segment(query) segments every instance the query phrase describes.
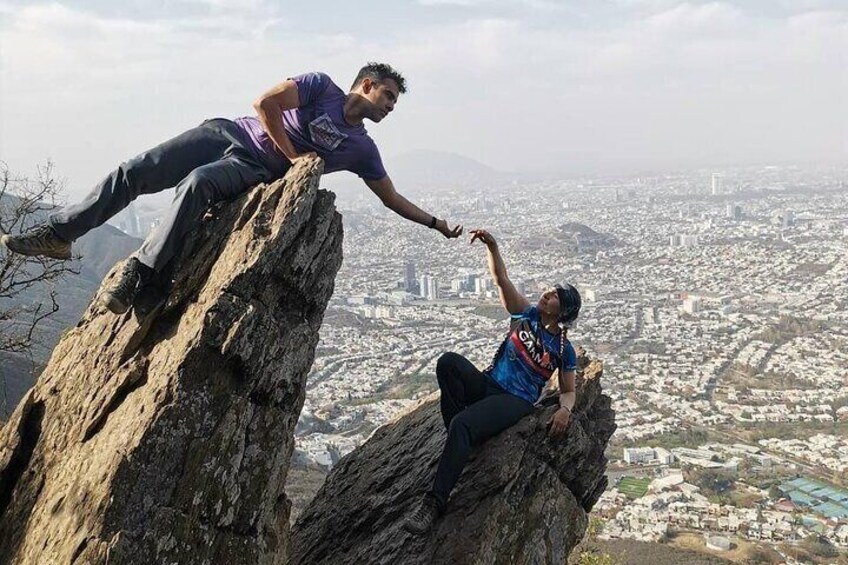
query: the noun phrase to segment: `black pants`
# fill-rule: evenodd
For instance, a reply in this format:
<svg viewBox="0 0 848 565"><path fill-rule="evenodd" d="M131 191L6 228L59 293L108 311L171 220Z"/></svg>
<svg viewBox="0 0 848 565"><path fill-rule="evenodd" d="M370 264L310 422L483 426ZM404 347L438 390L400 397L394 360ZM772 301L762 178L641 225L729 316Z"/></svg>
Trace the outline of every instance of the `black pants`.
<svg viewBox="0 0 848 565"><path fill-rule="evenodd" d="M472 448L514 424L533 411L533 404L502 389L494 381L461 355L450 352L444 354L438 359L436 371L441 394L441 410L448 436L438 467L430 494L436 498L442 510L445 508L449 495L459 478Z"/></svg>
<svg viewBox="0 0 848 565"><path fill-rule="evenodd" d="M177 254L185 237L199 222L204 213L212 203L237 197L258 183L266 182L283 175L286 171L272 171L255 159L247 147L242 133L236 124L228 120L217 118L205 122L123 163L91 191L83 201L54 212L49 219L51 226L64 239L72 241L105 222L140 195L159 192L176 186L174 202L158 226L145 241L135 256L145 265L159 271Z"/></svg>

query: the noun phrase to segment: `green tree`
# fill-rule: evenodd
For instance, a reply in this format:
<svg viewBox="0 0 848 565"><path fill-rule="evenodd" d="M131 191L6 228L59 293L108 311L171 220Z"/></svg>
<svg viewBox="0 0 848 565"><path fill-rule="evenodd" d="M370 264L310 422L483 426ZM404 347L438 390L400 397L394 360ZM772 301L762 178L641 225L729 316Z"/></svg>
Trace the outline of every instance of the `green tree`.
<svg viewBox="0 0 848 565"><path fill-rule="evenodd" d="M801 546L810 553L818 557L828 559L833 559L839 555L838 549L825 537L813 534L804 539L801 543Z"/></svg>

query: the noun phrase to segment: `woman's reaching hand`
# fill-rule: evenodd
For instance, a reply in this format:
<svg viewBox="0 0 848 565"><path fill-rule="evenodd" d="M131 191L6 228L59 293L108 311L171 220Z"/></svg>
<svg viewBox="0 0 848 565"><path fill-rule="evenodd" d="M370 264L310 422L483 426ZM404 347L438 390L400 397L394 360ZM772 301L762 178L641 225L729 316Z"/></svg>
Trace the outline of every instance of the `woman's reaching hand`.
<svg viewBox="0 0 848 565"><path fill-rule="evenodd" d="M481 229L470 230L470 232L472 235L470 243L472 243L478 239L489 247L496 247L497 243L494 237L487 230Z"/></svg>

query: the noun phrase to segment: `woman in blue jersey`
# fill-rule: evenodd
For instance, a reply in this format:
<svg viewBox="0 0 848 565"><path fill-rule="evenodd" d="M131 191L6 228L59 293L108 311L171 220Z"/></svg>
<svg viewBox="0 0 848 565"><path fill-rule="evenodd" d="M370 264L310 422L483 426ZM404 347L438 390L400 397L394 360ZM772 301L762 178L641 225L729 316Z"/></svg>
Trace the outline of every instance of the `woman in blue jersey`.
<svg viewBox="0 0 848 565"><path fill-rule="evenodd" d="M488 266L498 290L501 302L512 316L511 332L501 344L490 366L481 372L470 361L455 353L446 353L438 359L436 371L441 394L440 406L448 436L431 489L425 496L420 507L404 521L404 528L414 533L424 533L445 509L450 492L458 480L472 447L501 432L532 412L546 382L556 371L559 379L560 407L550 422L550 435L561 434L567 427L575 400L576 354L567 337L567 330L577 318L581 304L579 292L572 285L556 286L543 293L537 304L531 305L525 296L517 291L509 278L495 239L487 230L472 230L471 244L478 239L487 246Z"/></svg>

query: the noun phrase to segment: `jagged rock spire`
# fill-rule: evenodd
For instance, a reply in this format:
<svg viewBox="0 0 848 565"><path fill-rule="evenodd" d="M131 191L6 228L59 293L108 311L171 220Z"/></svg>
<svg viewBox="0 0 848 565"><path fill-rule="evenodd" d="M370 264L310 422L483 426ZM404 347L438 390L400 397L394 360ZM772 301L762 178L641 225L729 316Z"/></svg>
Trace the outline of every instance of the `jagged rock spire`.
<svg viewBox="0 0 848 565"><path fill-rule="evenodd" d="M323 163L315 160L297 164L282 181L256 188L234 202L218 205L191 239L178 263L172 297L162 312L139 323L131 313L118 317L98 309L94 301L77 326L64 335L41 376L0 433L0 562L40 565L47 563L172 563L249 564L286 562L289 505L283 490L293 443L293 432L304 400L305 380L312 363L320 325L342 258L342 227L332 194L317 189Z"/></svg>

